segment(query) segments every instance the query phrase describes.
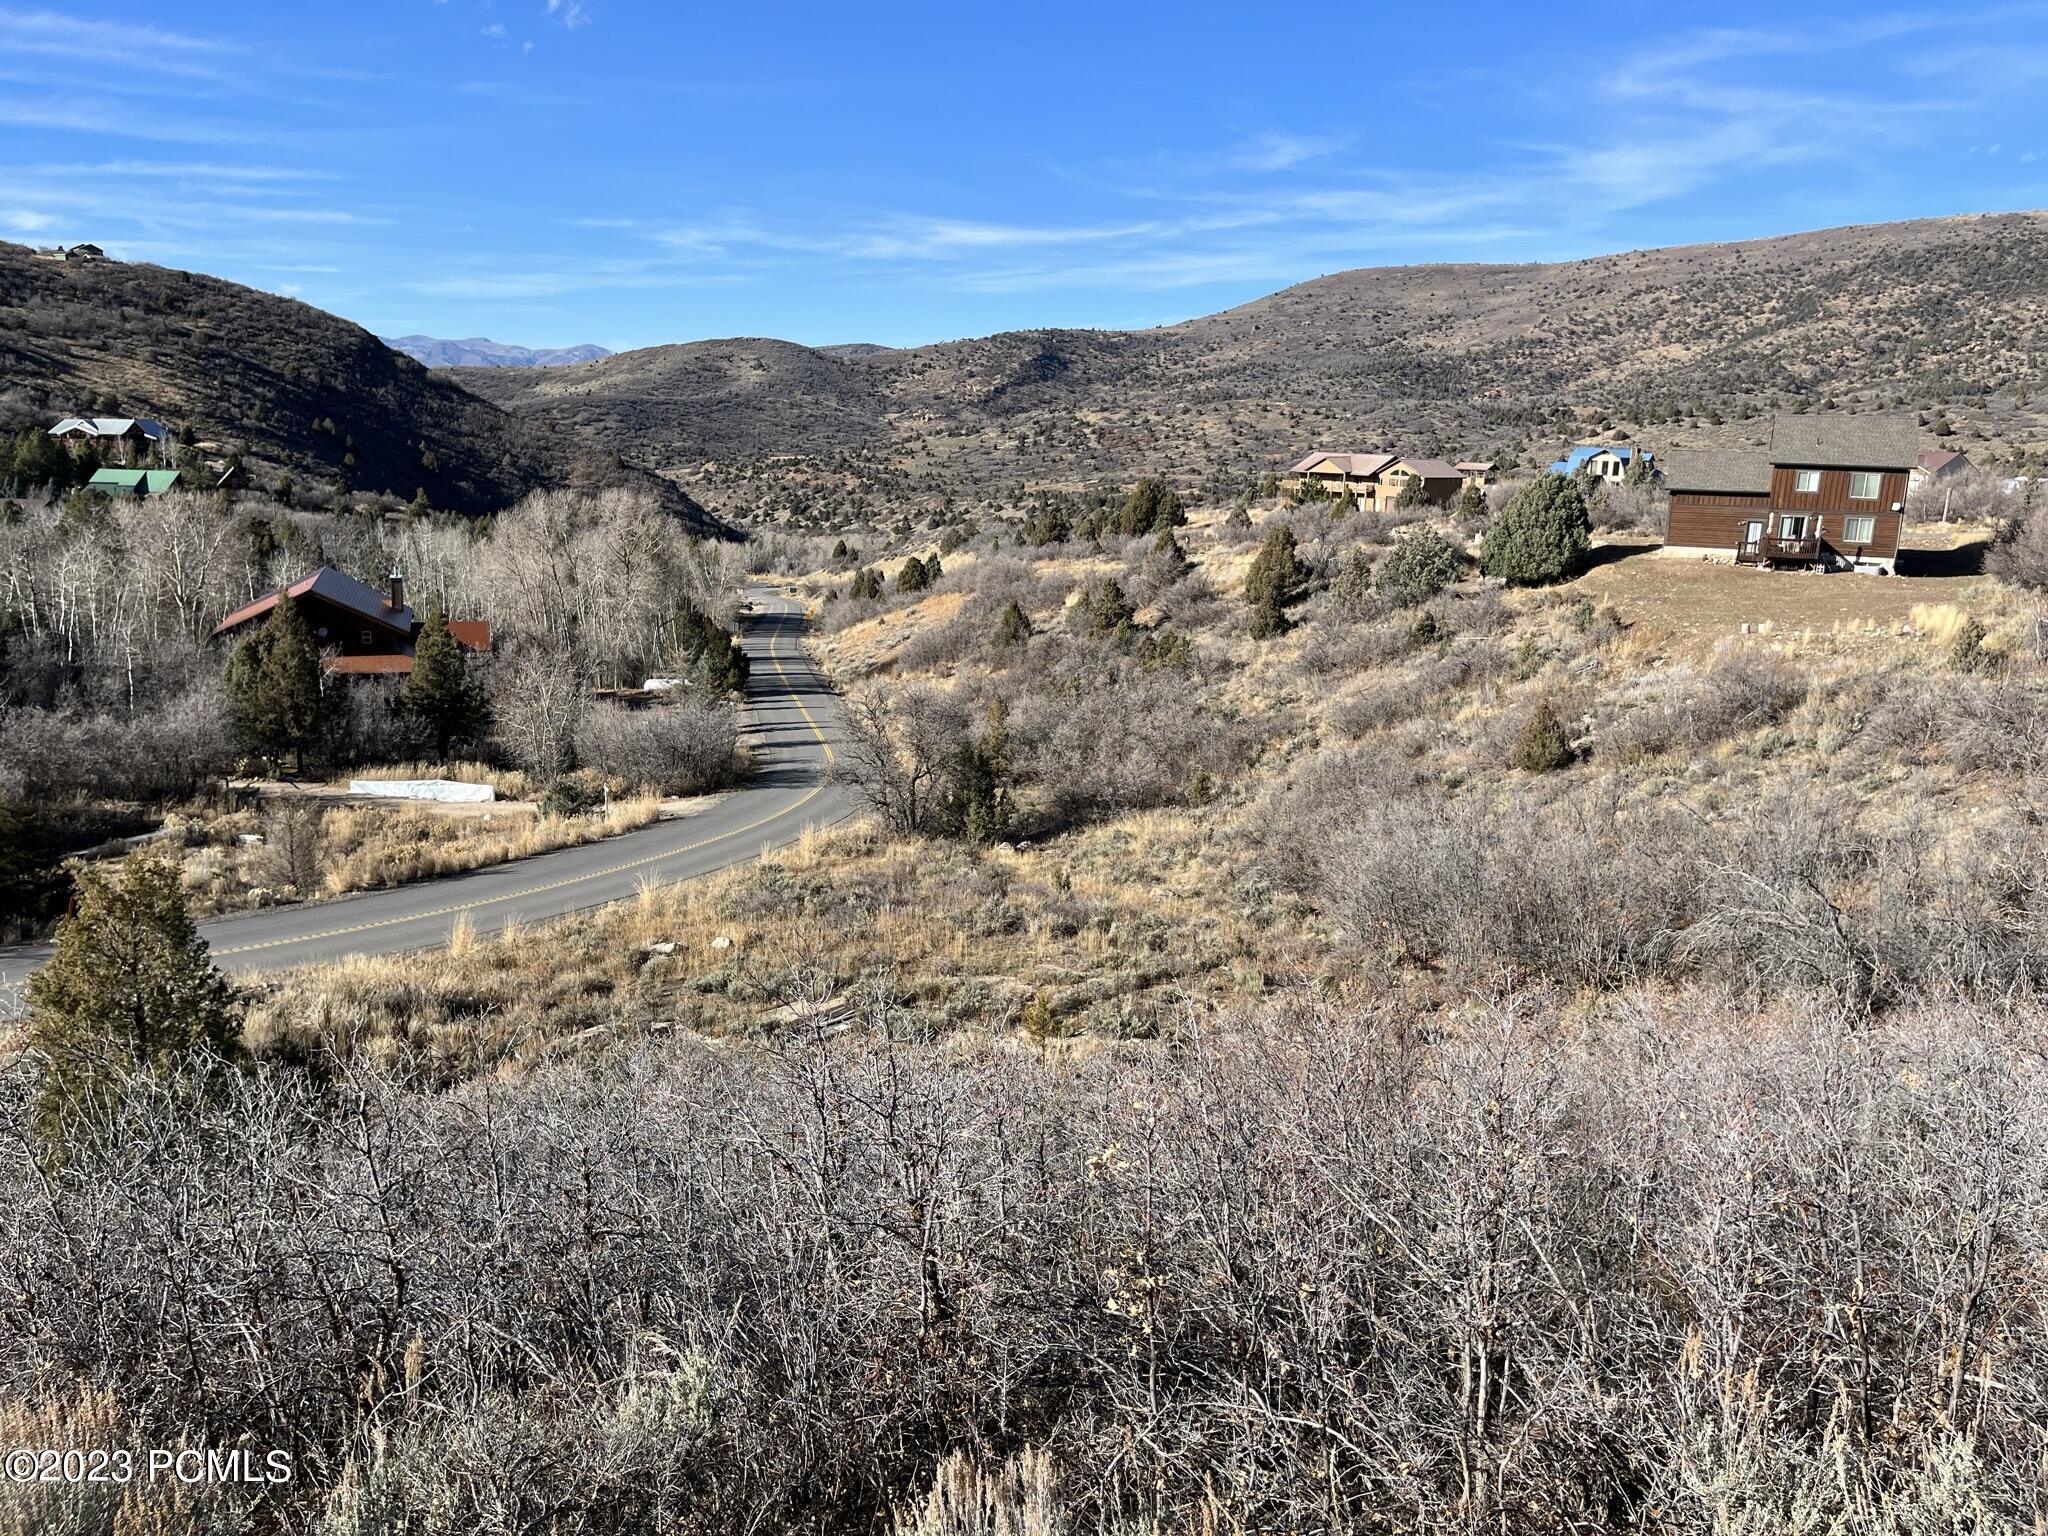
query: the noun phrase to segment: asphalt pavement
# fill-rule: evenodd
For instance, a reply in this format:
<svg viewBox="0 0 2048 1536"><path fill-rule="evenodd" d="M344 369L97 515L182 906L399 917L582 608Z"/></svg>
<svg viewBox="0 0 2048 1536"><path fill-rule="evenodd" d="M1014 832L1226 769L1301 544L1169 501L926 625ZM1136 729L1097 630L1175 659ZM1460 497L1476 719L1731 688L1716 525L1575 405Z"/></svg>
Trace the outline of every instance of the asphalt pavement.
<svg viewBox="0 0 2048 1536"><path fill-rule="evenodd" d="M796 841L807 829L843 821L854 809L843 791L826 777L839 718L837 700L802 648L804 606L778 593L755 588L741 640L752 661L741 726L755 769L744 785L701 812L595 842L487 868L319 903L275 907L203 921L198 927L219 966L230 974L274 970L362 955L383 955L445 947L459 924L467 923L479 938L635 897L644 883L669 884L729 868ZM46 947L0 948L0 1013L12 1012L27 976L50 953Z"/></svg>

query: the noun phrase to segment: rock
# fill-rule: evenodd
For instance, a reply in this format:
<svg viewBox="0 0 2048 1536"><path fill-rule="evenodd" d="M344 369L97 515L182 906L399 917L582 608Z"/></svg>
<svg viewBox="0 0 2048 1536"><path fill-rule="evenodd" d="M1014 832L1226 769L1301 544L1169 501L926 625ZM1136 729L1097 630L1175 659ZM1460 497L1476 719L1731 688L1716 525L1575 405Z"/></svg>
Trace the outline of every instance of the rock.
<svg viewBox="0 0 2048 1536"><path fill-rule="evenodd" d="M711 940L711 947L715 950L722 951L732 948L734 941L729 936L720 935Z"/></svg>
<svg viewBox="0 0 2048 1536"><path fill-rule="evenodd" d="M263 834L257 833L240 833L237 840L244 845L256 846L264 844L265 838Z"/></svg>
<svg viewBox="0 0 2048 1536"><path fill-rule="evenodd" d="M677 945L674 941L664 941L651 942L645 947L649 953L664 955L676 953Z"/></svg>

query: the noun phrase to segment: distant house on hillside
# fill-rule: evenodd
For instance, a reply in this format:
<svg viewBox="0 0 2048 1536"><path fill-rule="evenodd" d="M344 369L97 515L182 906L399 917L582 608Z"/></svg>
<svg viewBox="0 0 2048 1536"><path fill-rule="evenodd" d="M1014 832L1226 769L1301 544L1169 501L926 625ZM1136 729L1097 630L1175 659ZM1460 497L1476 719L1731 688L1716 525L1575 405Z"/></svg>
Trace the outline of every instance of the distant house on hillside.
<svg viewBox="0 0 2048 1536"><path fill-rule="evenodd" d="M1482 489L1492 486L1498 480L1498 464L1494 461L1463 460L1455 462L1453 466L1465 485L1475 485Z"/></svg>
<svg viewBox="0 0 2048 1536"><path fill-rule="evenodd" d="M321 650L328 653L325 669L335 675L403 675L412 669L415 641L424 624L407 603L403 575L393 572L388 592L381 592L327 565L312 573L229 614L213 631L215 639L238 639L266 619L287 592L292 597ZM449 621L450 634L468 651L489 652L492 632L487 621Z"/></svg>
<svg viewBox="0 0 2048 1536"><path fill-rule="evenodd" d="M1927 486L1965 472L1972 467L1964 452L1948 450L1927 450L1919 454L1915 465L1909 475L1909 490L1918 491Z"/></svg>
<svg viewBox="0 0 2048 1536"><path fill-rule="evenodd" d="M1397 460L1384 471L1382 477L1382 507L1392 507L1406 491L1412 481L1421 481L1424 499L1431 505L1446 505L1458 495L1465 478L1455 466L1439 459L1405 457Z"/></svg>
<svg viewBox="0 0 2048 1536"><path fill-rule="evenodd" d="M98 469L87 482L87 489L101 492L110 496L131 495L140 497L159 495L177 488L181 479L180 471L165 469L109 468Z"/></svg>
<svg viewBox="0 0 2048 1536"><path fill-rule="evenodd" d="M59 261L96 261L108 259L103 249L95 244L83 243L68 248L61 246L38 249L34 254L40 259Z"/></svg>
<svg viewBox="0 0 2048 1536"><path fill-rule="evenodd" d="M1319 452L1308 455L1289 468L1281 482L1282 489L1292 495L1314 487L1337 499L1355 499L1361 507L1371 509L1377 505L1380 493L1380 474L1397 461L1395 455L1380 453L1333 453Z"/></svg>
<svg viewBox="0 0 2048 1536"><path fill-rule="evenodd" d="M49 429L49 435L75 449L90 443L104 451L109 447L117 447L124 463L132 464L137 456L160 456L170 440L168 429L159 421L143 418L95 417L90 418L68 417Z"/></svg>
<svg viewBox="0 0 2048 1536"><path fill-rule="evenodd" d="M1575 447L1563 458L1548 466L1551 473L1572 476L1583 474L1611 482L1621 482L1638 460L1654 468L1656 455L1648 451L1627 445L1582 444Z"/></svg>
<svg viewBox="0 0 2048 1536"><path fill-rule="evenodd" d="M1909 475L1919 458L1916 425L1911 417L1863 415L1783 415L1776 417L1767 449L1672 453L1663 465L1663 480L1670 493L1665 553L1764 566L1798 566L1895 572Z"/></svg>

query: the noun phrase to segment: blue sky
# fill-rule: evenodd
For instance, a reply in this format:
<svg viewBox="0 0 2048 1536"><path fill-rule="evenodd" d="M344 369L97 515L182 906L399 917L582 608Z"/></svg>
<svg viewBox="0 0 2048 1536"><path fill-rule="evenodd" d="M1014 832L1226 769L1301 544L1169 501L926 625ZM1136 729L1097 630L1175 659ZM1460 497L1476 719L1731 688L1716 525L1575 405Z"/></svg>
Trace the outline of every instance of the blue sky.
<svg viewBox="0 0 2048 1536"><path fill-rule="evenodd" d="M2048 3L1891 10L1736 4L1700 11L1666 4L1502 5L674 5L642 0L382 0L19 7L0 0L0 238L32 243L96 239L116 255L202 270L313 302L378 330L617 348L727 334L902 344L1032 325L1143 326L1209 312L1318 274L1363 265L1443 260L1537 260L1935 214L2048 207Z"/></svg>

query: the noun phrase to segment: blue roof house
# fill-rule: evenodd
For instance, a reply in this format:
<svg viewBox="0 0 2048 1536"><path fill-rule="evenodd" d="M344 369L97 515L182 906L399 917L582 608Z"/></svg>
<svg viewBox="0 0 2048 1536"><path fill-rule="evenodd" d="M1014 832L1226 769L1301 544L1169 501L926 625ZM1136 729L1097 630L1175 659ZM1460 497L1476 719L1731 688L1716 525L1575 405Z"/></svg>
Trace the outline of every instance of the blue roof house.
<svg viewBox="0 0 2048 1536"><path fill-rule="evenodd" d="M1583 444L1575 447L1562 459L1548 466L1551 473L1572 476L1586 474L1598 479L1618 482L1624 479L1637 458L1654 469L1655 454L1651 451L1626 444Z"/></svg>

